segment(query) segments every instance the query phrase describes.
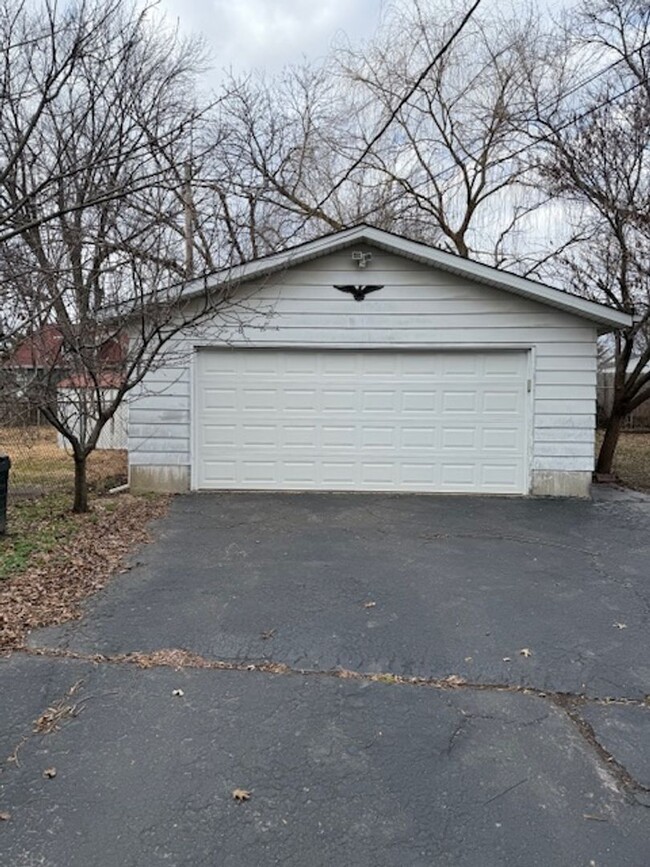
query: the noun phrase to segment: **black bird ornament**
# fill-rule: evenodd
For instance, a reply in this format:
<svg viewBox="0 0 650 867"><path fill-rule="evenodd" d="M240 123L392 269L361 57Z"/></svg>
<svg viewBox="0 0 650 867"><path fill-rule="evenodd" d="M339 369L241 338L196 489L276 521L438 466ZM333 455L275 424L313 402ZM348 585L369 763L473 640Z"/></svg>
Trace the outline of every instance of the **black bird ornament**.
<svg viewBox="0 0 650 867"><path fill-rule="evenodd" d="M335 285L333 288L352 295L355 301L361 302L365 299L366 295L384 288L382 285Z"/></svg>

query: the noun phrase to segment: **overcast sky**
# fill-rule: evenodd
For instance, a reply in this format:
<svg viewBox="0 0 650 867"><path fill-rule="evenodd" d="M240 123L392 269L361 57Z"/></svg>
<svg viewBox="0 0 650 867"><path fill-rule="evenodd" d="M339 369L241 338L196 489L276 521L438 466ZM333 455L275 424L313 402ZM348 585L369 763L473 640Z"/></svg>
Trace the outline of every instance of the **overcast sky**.
<svg viewBox="0 0 650 867"><path fill-rule="evenodd" d="M287 63L300 62L304 56L310 59L325 55L333 40L344 33L355 42L371 35L378 23L382 4L381 0L163 0L162 4L171 20L178 20L184 31L203 35L211 52L216 70L232 67L236 72L244 72L256 67L276 71Z"/></svg>
<svg viewBox="0 0 650 867"><path fill-rule="evenodd" d="M179 21L183 31L203 35L212 54L214 66L213 77L218 80L220 70L232 67L235 72L245 72L255 68L277 71L287 63L300 62L305 55L309 60L325 55L333 40L345 34L354 43L370 37L378 25L385 0L162 0L162 6L171 20ZM565 5L572 0L539 0L541 6L555 8ZM484 0L485 5L504 3L512 6L512 0Z"/></svg>

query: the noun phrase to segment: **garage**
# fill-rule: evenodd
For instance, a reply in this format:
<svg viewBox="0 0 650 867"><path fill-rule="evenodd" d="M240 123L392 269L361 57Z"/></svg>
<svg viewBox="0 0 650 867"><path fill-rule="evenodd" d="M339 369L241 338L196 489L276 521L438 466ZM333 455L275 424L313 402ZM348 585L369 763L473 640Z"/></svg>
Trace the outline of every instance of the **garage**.
<svg viewBox="0 0 650 867"><path fill-rule="evenodd" d="M267 349L203 350L198 353L195 419L197 489L344 490L497 493L522 494L527 489L528 375L529 353L520 351L432 351Z"/></svg>
<svg viewBox="0 0 650 867"><path fill-rule="evenodd" d="M598 337L631 325L630 315L550 286L363 224L339 231L220 271L186 284L187 302L206 314L197 326L180 326L157 363L134 391L129 404L129 480L133 489L178 492L197 490L360 491L589 497L594 465Z"/></svg>

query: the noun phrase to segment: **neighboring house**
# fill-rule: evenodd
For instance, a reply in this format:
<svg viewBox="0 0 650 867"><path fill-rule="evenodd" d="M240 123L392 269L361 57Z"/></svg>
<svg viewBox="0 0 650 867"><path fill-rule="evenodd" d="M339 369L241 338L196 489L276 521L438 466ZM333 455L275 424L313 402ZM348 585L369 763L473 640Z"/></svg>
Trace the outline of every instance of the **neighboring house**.
<svg viewBox="0 0 650 867"><path fill-rule="evenodd" d="M599 421L604 422L609 416L612 407L614 392L614 378L615 370L613 361L609 360L599 366L597 381L597 400ZM623 423L623 429L628 430L650 430L650 400L643 403L627 416ZM632 358L627 367L627 372L632 373L637 366L638 358ZM645 373L650 372L650 364L645 369Z"/></svg>
<svg viewBox="0 0 650 867"><path fill-rule="evenodd" d="M234 489L423 492L588 496L594 462L597 335L632 323L625 313L365 225L345 230L213 276L215 288L226 281L240 287L249 307L257 303L261 315L241 332L218 321L176 343L166 362L149 373L130 405L129 434L130 481L134 489L185 491ZM381 286L360 301L337 286ZM204 292L204 281L187 285L188 296ZM271 306L274 316L264 321L262 312Z"/></svg>
<svg viewBox="0 0 650 867"><path fill-rule="evenodd" d="M42 398L48 394L57 401L61 418L68 422L73 432L85 439L85 429L94 423L96 412L96 395L94 383L88 377L74 372L74 359L66 354L62 332L56 324L47 324L23 339L0 367L0 375L5 377L4 388L0 388L0 424L38 424L44 420L34 405L33 394L45 388ZM107 402L111 400L122 381L120 372L126 352L126 338L107 337L98 350L99 383ZM97 447L101 449L127 449L128 406L124 402L101 432ZM58 441L60 448L68 447L64 439L59 433Z"/></svg>
<svg viewBox="0 0 650 867"><path fill-rule="evenodd" d="M49 383L56 382L58 371L63 363L61 354L62 336L56 325L45 325L34 333L24 338L9 357L0 366L0 424L13 425L39 424L42 420L39 411L26 396L27 392L35 387L40 388L47 388Z"/></svg>
<svg viewBox="0 0 650 867"><path fill-rule="evenodd" d="M73 433L83 441L86 441L90 431L94 425L97 413L97 403L94 383L90 382L87 377L73 376L63 380L58 384L57 393L60 417L66 421ZM125 450L128 446L128 402L122 401L112 418L105 424L98 438L97 449L108 450ZM106 402L110 403L115 397L122 380L119 374L108 372L102 375L99 384ZM69 442L59 433L57 439L60 448L69 448Z"/></svg>

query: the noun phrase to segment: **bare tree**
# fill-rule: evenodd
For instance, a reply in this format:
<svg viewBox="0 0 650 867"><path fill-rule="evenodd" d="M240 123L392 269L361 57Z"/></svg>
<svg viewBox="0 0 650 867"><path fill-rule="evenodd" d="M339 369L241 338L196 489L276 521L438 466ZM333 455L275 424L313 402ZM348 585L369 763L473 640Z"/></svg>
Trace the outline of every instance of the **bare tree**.
<svg viewBox="0 0 650 867"><path fill-rule="evenodd" d="M531 191L527 191L525 209L515 207L515 193L528 166L515 156L525 140L525 121L530 112L530 65L539 33L538 17L532 8L510 18L479 11L468 23L460 37L422 79L420 73L445 44L458 16L456 3L439 4L419 0L415 3L399 2L392 7L382 29L361 57L351 50L338 55L343 71L358 96L358 114L362 127L373 129L376 113L394 115L393 131L371 150L367 159L368 180L381 179L395 229L427 242L439 244L465 257L497 258L504 245L505 234L535 202ZM412 93L395 114L393 105L404 90ZM366 140L370 135L362 128L360 136Z"/></svg>
<svg viewBox="0 0 650 867"><path fill-rule="evenodd" d="M234 310L229 293L201 293L190 302L185 297L191 247L199 275L211 266L209 239L203 234L189 186L192 146L201 161L204 108L197 100L196 75L204 59L200 45L183 40L150 17L149 10L121 3L87 2L63 10L47 0L42 8L6 3L4 13L11 9L12 69L5 69L5 89L0 98L3 121L0 131L0 282L5 302L5 318L16 343L34 337L45 327L53 328L60 339L43 375L26 381L24 368L12 371L12 346L6 346L2 385L11 392L18 388L70 445L75 465L74 511L88 510L87 459L98 443L101 432L129 391L138 385L180 331L221 310ZM75 398L62 403L57 392L62 384ZM187 245L187 228L196 223L191 245Z"/></svg>
<svg viewBox="0 0 650 867"><path fill-rule="evenodd" d="M650 89L647 76L650 59L650 6L639 0L585 0L570 30L574 51L586 45L607 64L586 93L579 113L573 105L555 107L541 123L543 142L551 151L540 167L543 180L549 191L566 203L567 218L573 215L575 227L583 239L559 260L575 291L635 315L634 327L613 337L611 348L615 371L612 406L597 462L597 472L610 473L624 417L650 398L650 222L647 209L650 198Z"/></svg>
<svg viewBox="0 0 650 867"><path fill-rule="evenodd" d="M281 75L270 78L261 74L227 79L219 104L217 130L221 138L212 186L218 197L221 221L241 259L251 258L284 247L298 235L309 237L359 220L346 200L347 188L331 198L324 207L318 207L318 199L331 189L338 171L343 169L338 141L351 133L346 111L345 92L325 68L304 65L285 69Z"/></svg>
<svg viewBox="0 0 650 867"><path fill-rule="evenodd" d="M424 92L434 76L453 74L440 72L470 28L481 0L472 1L440 14L438 32L431 34L431 18L419 23L427 30L427 51L413 50L407 76L400 73L394 63L394 48L405 51L422 36L415 24L406 34L401 16L408 7L406 3L387 25L382 38L390 48L378 43L365 57L344 49L327 56L320 65L288 68L278 77L253 76L227 81L221 103L219 129L224 133L221 152L221 171L215 183L222 207L222 218L243 258L283 246L298 235L305 238L361 222L369 222L388 229L405 229L405 211L413 216L407 228L413 229L420 200L405 197L404 188L395 181L404 156L387 143L403 137L401 130L407 116L412 125ZM376 52L382 52L383 65L373 66ZM420 131L409 127L415 137Z"/></svg>

